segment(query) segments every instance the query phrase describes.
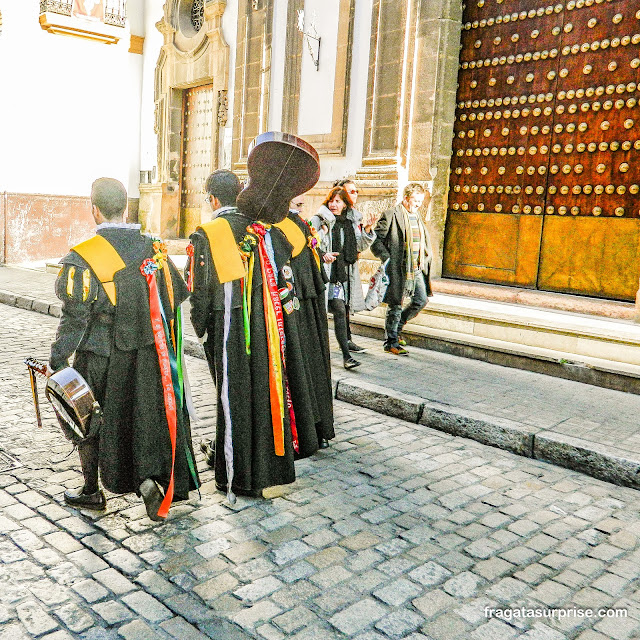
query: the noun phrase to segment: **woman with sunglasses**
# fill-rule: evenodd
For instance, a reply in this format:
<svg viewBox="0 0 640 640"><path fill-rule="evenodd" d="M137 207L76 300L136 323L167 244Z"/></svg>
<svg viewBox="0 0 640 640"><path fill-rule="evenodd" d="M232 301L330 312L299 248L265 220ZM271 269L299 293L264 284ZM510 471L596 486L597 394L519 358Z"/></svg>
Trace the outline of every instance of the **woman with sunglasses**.
<svg viewBox="0 0 640 640"><path fill-rule="evenodd" d="M350 340L349 314L364 310L364 299L358 261L359 253L367 249L375 239L373 216L368 216L364 220L361 213L353 208L353 201L344 186L336 186L331 190L317 214L309 221L319 235L325 270L329 278L328 289L328 309L333 315L335 335L342 352L345 369L352 369L362 364L351 356L351 351L364 351Z"/></svg>

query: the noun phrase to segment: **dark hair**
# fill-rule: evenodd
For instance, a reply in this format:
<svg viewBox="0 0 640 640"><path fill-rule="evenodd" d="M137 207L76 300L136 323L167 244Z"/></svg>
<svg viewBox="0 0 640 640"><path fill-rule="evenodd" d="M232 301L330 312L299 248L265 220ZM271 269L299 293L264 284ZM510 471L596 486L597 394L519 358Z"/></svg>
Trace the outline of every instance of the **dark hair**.
<svg viewBox="0 0 640 640"><path fill-rule="evenodd" d="M348 193L341 185L336 187L332 188L323 203L324 206L328 206L328 203L335 198L337 194L345 204L347 208L351 208L353 205Z"/></svg>
<svg viewBox="0 0 640 640"><path fill-rule="evenodd" d="M337 180L333 183L333 187L342 187L346 185L347 184L355 184L354 180L350 178L345 178Z"/></svg>
<svg viewBox="0 0 640 640"><path fill-rule="evenodd" d="M111 219L120 218L126 209L127 205L127 193L123 184L116 179L103 177L98 179L93 182L91 192L91 203L97 207L105 219Z"/></svg>
<svg viewBox="0 0 640 640"><path fill-rule="evenodd" d="M237 197L241 190L241 185L237 176L231 171L224 169L218 169L208 176L205 187L206 192L219 200L222 206L235 206Z"/></svg>

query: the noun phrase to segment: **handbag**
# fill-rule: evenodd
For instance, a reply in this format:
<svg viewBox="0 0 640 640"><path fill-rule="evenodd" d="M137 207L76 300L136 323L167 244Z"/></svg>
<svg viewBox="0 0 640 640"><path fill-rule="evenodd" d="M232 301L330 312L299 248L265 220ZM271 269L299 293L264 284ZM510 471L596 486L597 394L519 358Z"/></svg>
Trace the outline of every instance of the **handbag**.
<svg viewBox="0 0 640 640"><path fill-rule="evenodd" d="M386 273L386 268L389 262L389 258L385 262L380 265L375 274L371 277L367 293L365 299L365 309L370 311L378 307L382 302L386 293L389 283L389 279Z"/></svg>

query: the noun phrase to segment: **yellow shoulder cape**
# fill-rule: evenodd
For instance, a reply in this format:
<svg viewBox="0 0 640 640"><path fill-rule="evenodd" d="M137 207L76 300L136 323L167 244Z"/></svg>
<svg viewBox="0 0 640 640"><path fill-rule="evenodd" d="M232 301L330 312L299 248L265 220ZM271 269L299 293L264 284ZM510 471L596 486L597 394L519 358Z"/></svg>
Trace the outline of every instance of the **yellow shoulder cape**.
<svg viewBox="0 0 640 640"><path fill-rule="evenodd" d="M79 254L89 265L94 274L102 284L109 299L114 306L116 305L116 292L114 280L115 274L126 267L124 262L114 247L103 236L97 235L81 243L72 248L73 251Z"/></svg>
<svg viewBox="0 0 640 640"><path fill-rule="evenodd" d="M285 218L284 220L274 225L284 233L290 243L293 247L293 251L292 256L295 257L299 255L307 244L305 236L301 229L289 218Z"/></svg>
<svg viewBox="0 0 640 640"><path fill-rule="evenodd" d="M243 278L245 274L244 264L230 225L226 219L222 218L217 218L210 222L202 224L199 228L203 230L209 242L210 250L220 284Z"/></svg>

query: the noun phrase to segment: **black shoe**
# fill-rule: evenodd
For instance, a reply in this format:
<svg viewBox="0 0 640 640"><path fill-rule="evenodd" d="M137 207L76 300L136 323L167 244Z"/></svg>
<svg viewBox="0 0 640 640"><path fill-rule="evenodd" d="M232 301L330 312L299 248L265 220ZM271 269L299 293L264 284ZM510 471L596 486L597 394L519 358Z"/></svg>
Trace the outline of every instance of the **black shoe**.
<svg viewBox="0 0 640 640"><path fill-rule="evenodd" d="M234 494L236 495L255 498L262 497L262 490L254 490L236 489L232 489ZM221 484L215 482L216 489L226 494L227 492L227 485Z"/></svg>
<svg viewBox="0 0 640 640"><path fill-rule="evenodd" d="M158 515L158 511L162 503L164 497L159 485L155 480L148 478L142 482L139 489L145 505L148 517L154 521L162 521L166 518Z"/></svg>
<svg viewBox="0 0 640 640"><path fill-rule="evenodd" d="M345 360L344 361L344 368L348 370L355 368L361 365L361 363L353 358L349 358Z"/></svg>
<svg viewBox="0 0 640 640"><path fill-rule="evenodd" d="M91 494L85 494L82 489L78 492L69 490L64 492L64 499L65 503L73 507L99 511L106 509L106 499L104 493L100 490L97 491Z"/></svg>
<svg viewBox="0 0 640 640"><path fill-rule="evenodd" d="M329 448L330 445L328 440L323 438L322 437L319 441L319 448L321 449L325 449Z"/></svg>
<svg viewBox="0 0 640 640"><path fill-rule="evenodd" d="M201 441L200 448L204 455L206 463L211 467L215 467L215 444L213 440L208 442L204 441Z"/></svg>
<svg viewBox="0 0 640 640"><path fill-rule="evenodd" d="M357 345L353 342L352 341L348 341L348 350L351 352L363 352L367 351L367 349L363 347Z"/></svg>

